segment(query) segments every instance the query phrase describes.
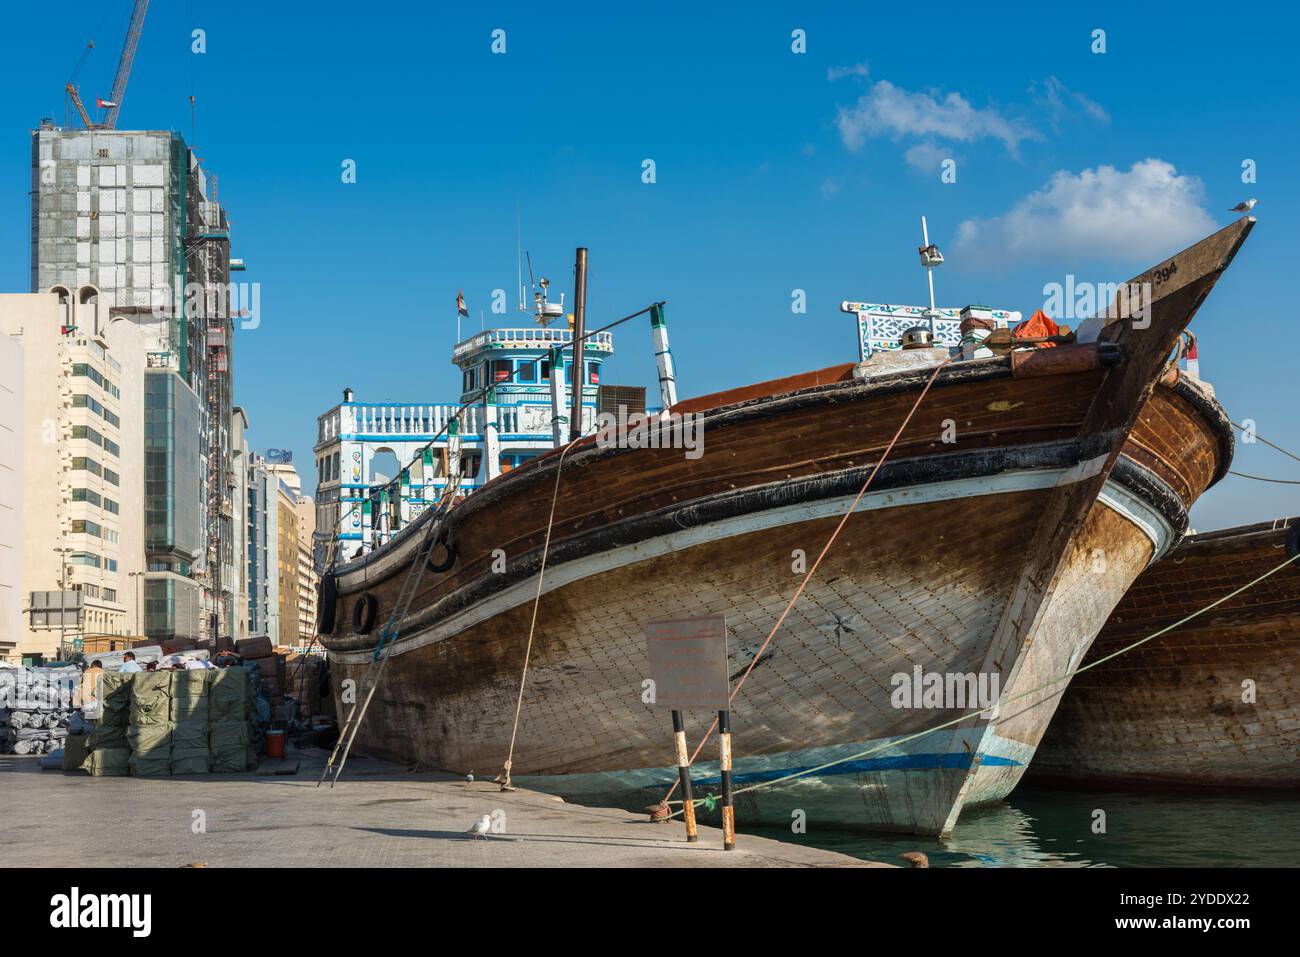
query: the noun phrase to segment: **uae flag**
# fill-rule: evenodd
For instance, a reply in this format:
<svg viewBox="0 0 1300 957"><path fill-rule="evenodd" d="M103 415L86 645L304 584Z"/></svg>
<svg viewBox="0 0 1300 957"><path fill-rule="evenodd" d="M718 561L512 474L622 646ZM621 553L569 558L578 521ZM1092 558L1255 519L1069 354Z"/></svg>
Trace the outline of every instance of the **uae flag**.
<svg viewBox="0 0 1300 957"><path fill-rule="evenodd" d="M458 314L467 318L469 317L469 314L463 294L463 291L458 290L457 303L457 308Z"/></svg>
<svg viewBox="0 0 1300 957"><path fill-rule="evenodd" d="M114 108L118 105L114 102L102 99L97 97L97 108L104 109Z"/></svg>

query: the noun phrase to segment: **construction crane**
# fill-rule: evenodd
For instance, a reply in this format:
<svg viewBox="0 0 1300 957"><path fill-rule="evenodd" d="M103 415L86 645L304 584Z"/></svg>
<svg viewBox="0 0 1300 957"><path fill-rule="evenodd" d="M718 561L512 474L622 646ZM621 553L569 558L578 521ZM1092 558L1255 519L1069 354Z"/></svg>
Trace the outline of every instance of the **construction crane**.
<svg viewBox="0 0 1300 957"><path fill-rule="evenodd" d="M73 105L79 114L86 128L91 128L93 124L80 98L75 82L86 60L94 46L93 38L88 43L79 60L68 83L66 84L65 91Z"/></svg>
<svg viewBox="0 0 1300 957"><path fill-rule="evenodd" d="M108 111L100 124L92 121L81 99L75 84L77 74L94 44L92 39L78 64L72 78L66 86L65 91L87 129L115 129L118 115L125 92L150 0L134 0L134 6L109 99L97 98L97 107Z"/></svg>

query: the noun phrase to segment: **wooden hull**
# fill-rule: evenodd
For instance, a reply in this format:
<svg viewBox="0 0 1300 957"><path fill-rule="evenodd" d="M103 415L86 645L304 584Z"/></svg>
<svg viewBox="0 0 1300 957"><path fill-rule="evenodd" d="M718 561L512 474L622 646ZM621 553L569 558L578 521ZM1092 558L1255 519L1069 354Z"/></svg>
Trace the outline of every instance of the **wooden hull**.
<svg viewBox="0 0 1300 957"><path fill-rule="evenodd" d="M1190 504L1227 469L1233 437L1221 410L1206 392L1165 372L1170 348L1250 228L1240 224L1181 254L1180 279L1168 285L1137 339L1126 321L1104 325L1094 343L958 363L944 369L733 707L738 788L879 746L876 754L792 783L749 791L737 798L737 820L788 823L795 808L826 824L947 834L963 807L1003 798L1023 774L1055 706L1057 688L916 740L898 742L970 710L894 706L894 675L913 672L997 676L1003 701L1069 669L1141 570L1183 533ZM679 404L676 410L704 413L705 455L695 461L672 449L601 448L584 439L565 455L512 768L516 782L580 800L636 806L660 798L675 776L667 716L640 698L647 673L643 624L653 617L726 612L737 678L801 580L793 562L818 553L931 375L929 369L858 380L845 368ZM458 560L446 574L428 573L396 641L356 745L362 751L460 772L495 773L506 758L559 455L554 452L488 484L447 516ZM361 592L377 597L381 622L388 616L416 549L418 523L382 550L339 570L338 633L324 637L337 677L366 683L375 639L347 629ZM704 761L695 768L706 792L717 767Z"/></svg>
<svg viewBox="0 0 1300 957"><path fill-rule="evenodd" d="M1154 640L1077 676L1066 693L1032 768L1035 777L1120 788L1187 787L1300 788L1300 570L1294 563L1220 606ZM1099 660L1179 620L1270 571L1289 557L1286 538L1296 518L1187 537L1172 554L1145 572L1122 601L1095 642L1084 662ZM1254 683L1254 701L1243 700L1247 681Z"/></svg>

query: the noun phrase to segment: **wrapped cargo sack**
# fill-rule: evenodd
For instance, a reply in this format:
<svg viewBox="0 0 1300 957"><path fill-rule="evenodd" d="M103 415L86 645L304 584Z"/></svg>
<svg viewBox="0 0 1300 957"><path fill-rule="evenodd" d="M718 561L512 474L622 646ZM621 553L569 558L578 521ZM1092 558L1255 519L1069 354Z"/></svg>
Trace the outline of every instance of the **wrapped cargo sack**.
<svg viewBox="0 0 1300 957"><path fill-rule="evenodd" d="M167 722L162 724L133 724L127 728L127 739L131 748L130 763L130 773L136 776L150 776L169 775L171 771L172 738L173 726Z"/></svg>
<svg viewBox="0 0 1300 957"><path fill-rule="evenodd" d="M211 758L209 744L210 725L207 720L176 721L172 729L171 774L175 775L182 774L207 774L210 770Z"/></svg>
<svg viewBox="0 0 1300 957"><path fill-rule="evenodd" d="M208 697L209 718L212 722L225 721L244 721L247 714L246 702L249 682L247 671L239 666L212 671L208 689Z"/></svg>
<svg viewBox="0 0 1300 957"><path fill-rule="evenodd" d="M83 770L94 776L126 776L129 772L130 751L124 747L103 747L90 752L81 766Z"/></svg>
<svg viewBox="0 0 1300 957"><path fill-rule="evenodd" d="M79 734L69 734L64 743L62 770L69 771L79 769L84 762L88 751L88 736Z"/></svg>
<svg viewBox="0 0 1300 957"><path fill-rule="evenodd" d="M133 726L166 725L171 721L171 709L173 672L154 673L144 672L135 672L132 678L130 703L129 724Z"/></svg>
<svg viewBox="0 0 1300 957"><path fill-rule="evenodd" d="M206 669L192 669L173 673L172 690L172 719L174 723L201 721L206 723L209 718L209 695L211 679L216 672Z"/></svg>
<svg viewBox="0 0 1300 957"><path fill-rule="evenodd" d="M88 749L92 751L104 748L125 748L129 747L127 740L127 725L106 724L101 722L93 729L86 742Z"/></svg>
<svg viewBox="0 0 1300 957"><path fill-rule="evenodd" d="M211 754L211 772L216 773L237 773L245 771L251 766L248 753L251 738L249 726L243 719L233 721L212 721L210 727L209 745Z"/></svg>
<svg viewBox="0 0 1300 957"><path fill-rule="evenodd" d="M99 679L101 708L97 726L112 725L124 727L129 723L129 717L132 673L106 672Z"/></svg>

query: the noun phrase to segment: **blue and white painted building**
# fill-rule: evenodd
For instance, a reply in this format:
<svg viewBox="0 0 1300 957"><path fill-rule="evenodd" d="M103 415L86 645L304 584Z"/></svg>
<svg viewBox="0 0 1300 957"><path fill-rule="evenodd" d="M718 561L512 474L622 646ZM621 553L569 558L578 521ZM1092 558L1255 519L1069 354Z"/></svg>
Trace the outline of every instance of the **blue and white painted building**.
<svg viewBox="0 0 1300 957"><path fill-rule="evenodd" d="M581 382L583 432L594 428L603 363L613 355L612 333L597 333L586 338L581 370L573 370L571 329L538 326L483 331L456 345L452 359L462 374L461 398L457 403L362 402L345 388L342 402L318 417L316 523L316 562L321 567L331 537L338 541L338 561L347 561L381 544L434 503L455 483L455 495L469 494L497 476L550 449L567 433L573 382ZM563 389L552 388L550 362L554 350L565 346ZM479 396L458 415L458 409Z"/></svg>

